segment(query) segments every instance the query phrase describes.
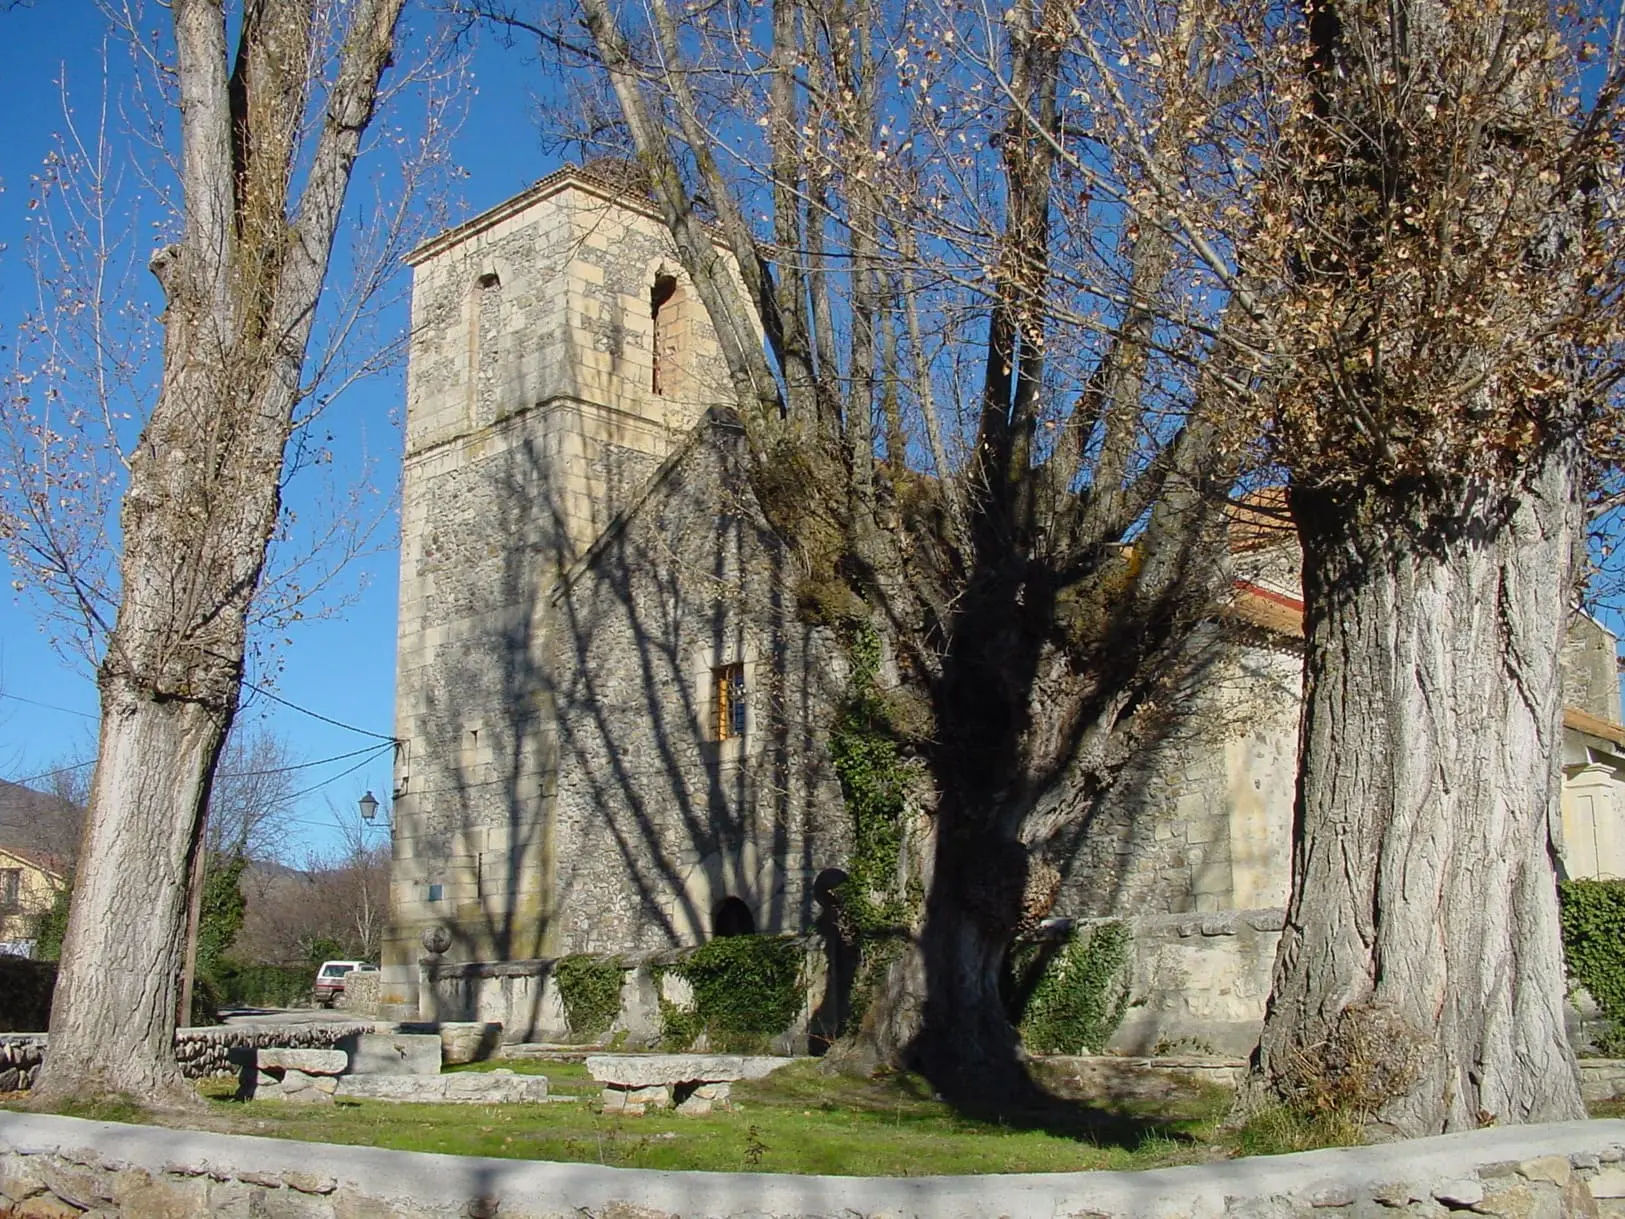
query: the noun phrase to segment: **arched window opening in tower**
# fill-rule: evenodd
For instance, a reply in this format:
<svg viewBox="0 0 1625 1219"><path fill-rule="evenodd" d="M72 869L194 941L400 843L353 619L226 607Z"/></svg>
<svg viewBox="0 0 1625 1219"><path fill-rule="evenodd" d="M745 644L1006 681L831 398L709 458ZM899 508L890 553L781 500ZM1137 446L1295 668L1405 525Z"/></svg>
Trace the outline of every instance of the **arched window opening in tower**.
<svg viewBox="0 0 1625 1219"><path fill-rule="evenodd" d="M653 323L653 342L651 388L654 394L664 396L670 392L676 360L675 325L677 281L673 275L656 275L651 291L651 315Z"/></svg>

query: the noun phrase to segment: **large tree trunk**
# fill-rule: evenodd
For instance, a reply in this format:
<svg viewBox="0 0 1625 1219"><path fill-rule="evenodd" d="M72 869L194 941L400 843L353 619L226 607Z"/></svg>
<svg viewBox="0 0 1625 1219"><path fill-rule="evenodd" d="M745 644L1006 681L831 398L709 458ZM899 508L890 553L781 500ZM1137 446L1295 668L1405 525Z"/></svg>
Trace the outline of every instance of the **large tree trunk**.
<svg viewBox="0 0 1625 1219"><path fill-rule="evenodd" d="M1431 494L1419 489L1374 487L1343 497L1297 490L1291 502L1303 545L1307 660L1295 833L1294 886L1257 1063L1265 1088L1287 1101L1342 1108L1377 1126L1409 1136L1584 1115L1561 1013L1564 984L1553 858L1561 759L1561 638L1569 606L1577 514L1572 449L1559 445L1532 464L1524 486L1505 493Z"/></svg>
<svg viewBox="0 0 1625 1219"><path fill-rule="evenodd" d="M347 7L341 52L308 153L303 190L293 206L289 183L300 156L322 32L311 0L249 5L242 12L235 63L228 51L227 8L216 0L174 0L172 10L180 115L184 234L151 263L166 295L163 379L156 405L130 461L130 484L122 505L121 604L100 668L102 723L97 768L50 1028L50 1048L37 1089L41 1100L121 1094L151 1104L195 1101L176 1066L173 1043L185 946L188 881L202 863L203 820L213 774L238 701L248 617L279 515L284 456L310 334L355 157L371 118L403 0L361 0Z"/></svg>
<svg viewBox="0 0 1625 1219"><path fill-rule="evenodd" d="M1019 1033L1007 1017L999 985L1013 930L995 928L966 908L963 891L957 894L940 885L938 896L929 902L921 944L926 983L919 1027L902 1060L921 1072L944 1097L963 1110L998 1110L1030 1100L1036 1091L1025 1068Z"/></svg>
<svg viewBox="0 0 1625 1219"><path fill-rule="evenodd" d="M211 772L225 736L221 717L192 702L154 702L126 688L106 695L92 808L119 808L121 816L89 819L81 857L97 865L80 869L84 880L76 886L52 1012L50 1051L38 1092L43 1099L66 1093L121 1094L159 1105L186 1103L193 1096L174 1059L173 1044L186 925L187 881L198 855L201 825L200 805L206 787L199 778Z"/></svg>
<svg viewBox="0 0 1625 1219"><path fill-rule="evenodd" d="M1007 955L1017 932L1052 905L1058 873L1036 864L1021 844L995 838L991 832L942 825L943 809L908 856L912 887L927 894L917 923L903 939L878 942L874 951L891 953L885 969L872 978L862 1021L830 1054L835 1066L864 1071L884 1064L918 1070L942 1096L962 1108L998 1113L1032 1101L1038 1093L1026 1069L1019 1033L1008 1018L1000 985Z"/></svg>

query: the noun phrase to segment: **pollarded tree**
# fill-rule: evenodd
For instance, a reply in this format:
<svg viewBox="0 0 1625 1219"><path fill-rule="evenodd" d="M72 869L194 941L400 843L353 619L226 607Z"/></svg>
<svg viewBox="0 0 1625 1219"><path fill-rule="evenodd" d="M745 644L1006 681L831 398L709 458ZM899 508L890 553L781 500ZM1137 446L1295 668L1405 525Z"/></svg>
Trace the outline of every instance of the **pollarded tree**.
<svg viewBox="0 0 1625 1219"><path fill-rule="evenodd" d="M1611 390L1620 286L1618 34L1541 3L1466 5L1417 0L1397 5L1352 0L1308 6L1308 97L1280 149L1282 179L1258 261L1287 269L1273 301L1285 366L1274 431L1304 556L1307 663L1291 904L1258 1062L1265 1088L1290 1101L1350 1102L1387 1128L1414 1134L1583 1115L1561 1011L1564 986L1553 865L1561 759L1561 638L1574 600L1584 496L1593 467L1586 443L1616 427Z"/></svg>
<svg viewBox="0 0 1625 1219"><path fill-rule="evenodd" d="M162 377L129 464L121 514L116 615L98 662L102 717L90 811L52 1017L52 1051L38 1088L44 1097L120 1093L162 1103L190 1098L172 1054L186 924L188 878L198 869L209 786L238 703L248 619L278 523L285 454L297 406L306 390L305 359L352 172L391 58L403 0L244 0L176 0L168 6L173 60L157 65L176 109L177 239L151 259L164 294ZM26 496L13 530L30 529Z"/></svg>
<svg viewBox="0 0 1625 1219"><path fill-rule="evenodd" d="M1275 121L1259 74L1281 45L1257 6L1196 2L1091 10L1057 0L1020 0L1012 7L790 0L762 9L582 0L583 42L571 7L478 6L512 25L527 25L610 94L603 125L630 143L726 357L754 465L755 495L802 561L801 610L846 632L858 686L834 740L860 842L845 906L891 925L862 927L898 945L867 1007L860 1049L926 1071L945 1093L987 1101L1023 1087L1016 1038L998 995L999 974L1012 936L1051 909L1061 856L1176 686L1193 632L1224 585L1223 509L1243 453L1231 428L1255 390L1258 309L1237 273L1236 242L1253 224L1254 182Z"/></svg>

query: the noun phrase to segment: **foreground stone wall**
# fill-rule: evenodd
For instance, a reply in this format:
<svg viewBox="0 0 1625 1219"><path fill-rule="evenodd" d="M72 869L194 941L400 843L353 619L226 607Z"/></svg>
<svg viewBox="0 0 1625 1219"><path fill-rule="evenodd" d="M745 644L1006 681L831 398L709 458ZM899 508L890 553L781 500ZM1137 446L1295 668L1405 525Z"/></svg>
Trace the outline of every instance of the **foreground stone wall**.
<svg viewBox="0 0 1625 1219"><path fill-rule="evenodd" d="M595 1215L620 1219L811 1219L816 1216L889 1216L893 1219L1054 1219L1058 1216L1325 1219L1362 1216L1431 1217L1475 1213L1522 1219L1551 1216L1625 1217L1625 1121L1597 1121L1487 1130L1377 1147L1342 1149L1150 1171L914 1178L910 1179L670 1172L422 1154L142 1127L20 1113L0 1113L0 1218L68 1219L81 1214L149 1219L236 1215L317 1219L501 1216L510 1219Z"/></svg>

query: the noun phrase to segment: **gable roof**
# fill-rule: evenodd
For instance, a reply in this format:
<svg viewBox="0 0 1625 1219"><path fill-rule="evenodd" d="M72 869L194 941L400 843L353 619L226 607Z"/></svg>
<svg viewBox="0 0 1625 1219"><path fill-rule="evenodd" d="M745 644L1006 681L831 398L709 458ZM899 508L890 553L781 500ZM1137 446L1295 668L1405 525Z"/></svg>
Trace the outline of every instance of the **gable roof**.
<svg viewBox="0 0 1625 1219"><path fill-rule="evenodd" d="M7 860L14 861L44 873L51 880L60 882L65 878L67 870L66 861L52 855L23 848L0 846L0 866L4 866Z"/></svg>

